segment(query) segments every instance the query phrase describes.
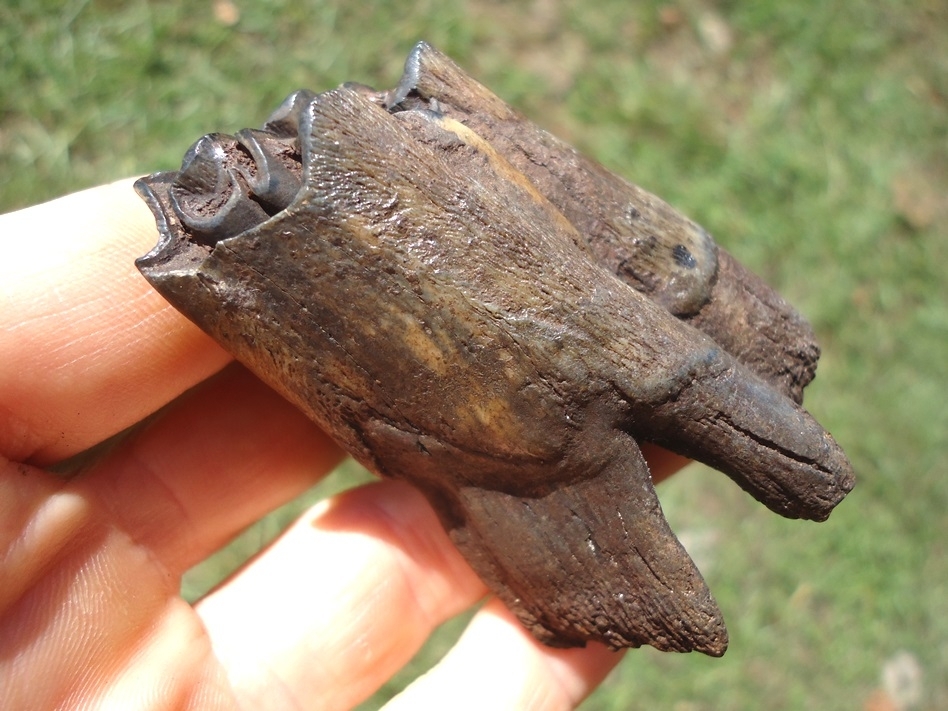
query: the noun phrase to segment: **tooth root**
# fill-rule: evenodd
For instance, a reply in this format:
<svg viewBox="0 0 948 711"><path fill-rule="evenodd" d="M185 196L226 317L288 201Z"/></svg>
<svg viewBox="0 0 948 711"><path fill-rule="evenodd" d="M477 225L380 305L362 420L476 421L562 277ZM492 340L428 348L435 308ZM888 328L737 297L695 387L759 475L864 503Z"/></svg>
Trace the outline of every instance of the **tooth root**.
<svg viewBox="0 0 948 711"><path fill-rule="evenodd" d="M824 520L854 486L854 474L850 463L836 442L816 420L799 405L756 376L720 349L712 349L698 366L673 368L679 381L688 382L682 389L668 388L675 394L659 405L640 405L635 435L707 464L725 473L770 509L786 517ZM701 347L694 343L691 353L701 354ZM690 370L688 378L680 377Z"/></svg>
<svg viewBox="0 0 948 711"><path fill-rule="evenodd" d="M489 489L465 488L459 493L463 524L452 529L452 537L495 591L539 639L557 645L580 644L594 639L614 648L649 645L664 651L697 651L719 657L727 648L727 632L719 610L698 570L667 524L639 450L631 439L612 436L615 450L598 475L555 488L536 496L519 496Z"/></svg>
<svg viewBox="0 0 948 711"><path fill-rule="evenodd" d="M799 404L803 402L803 389L814 379L820 352L813 330L807 321L789 304L757 275L752 273L725 250L718 249L718 273L713 285L708 303L688 323L709 335L725 349Z"/></svg>

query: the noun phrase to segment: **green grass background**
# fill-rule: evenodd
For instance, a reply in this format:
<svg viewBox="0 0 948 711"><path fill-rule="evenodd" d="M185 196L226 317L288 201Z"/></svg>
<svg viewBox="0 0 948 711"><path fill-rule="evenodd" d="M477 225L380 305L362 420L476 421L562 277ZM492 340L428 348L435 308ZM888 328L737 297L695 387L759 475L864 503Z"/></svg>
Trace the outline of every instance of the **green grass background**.
<svg viewBox="0 0 948 711"><path fill-rule="evenodd" d="M634 650L583 709L948 709L948 285L948 5L942 0L877 0L772 2L653 1L415 2L410 10L395 2L362 3L309 0L183 2L7 0L0 7L0 209L12 209L131 174L176 168L190 143L204 133L257 125L293 88L327 89L349 79L389 88L413 42L422 37L439 46L509 102L613 169L664 197L708 228L722 244L786 295L813 322L824 350L817 379L807 392L807 405L846 449L860 475L857 488L824 525L781 520L741 493L725 478L695 464L659 490L670 521L697 559L729 622L732 648L722 660ZM303 500L258 525L186 580L186 594L196 596L281 529ZM463 622L454 622L364 708L375 708L445 650ZM350 466L306 499L348 486L365 476ZM884 681L901 669L901 684Z"/></svg>

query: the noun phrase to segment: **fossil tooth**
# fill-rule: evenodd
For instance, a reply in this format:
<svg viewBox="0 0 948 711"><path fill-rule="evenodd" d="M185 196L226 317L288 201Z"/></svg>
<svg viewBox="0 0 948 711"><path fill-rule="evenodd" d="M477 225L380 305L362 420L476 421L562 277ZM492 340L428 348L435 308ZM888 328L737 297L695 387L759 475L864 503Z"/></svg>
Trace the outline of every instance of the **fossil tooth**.
<svg viewBox="0 0 948 711"><path fill-rule="evenodd" d="M802 380L777 377L788 356L803 339L795 315L764 287L765 310L745 300L733 261L699 228L647 193L607 173L523 119L425 44L411 55L400 88L387 93L351 85L318 95L296 92L261 130L203 139L189 153L180 173L159 173L136 183L159 223L160 243L137 262L142 273L168 300L327 431L361 462L380 475L410 480L430 499L452 539L482 578L540 640L565 647L597 640L616 648L649 644L659 649L724 654L728 640L722 617L702 577L666 523L637 441L654 442L718 467L765 504L786 516L823 519L854 485L851 467L836 443L797 402ZM636 233L606 236L584 227L620 214L658 229L653 246L635 245ZM593 180L584 190L622 197L594 204L592 223L575 216L583 208L552 181ZM223 205L242 221L202 222L192 216L193 204ZM777 312L772 350L743 321ZM524 169L522 156L543 156L557 168L537 173ZM627 258L635 261L631 277L616 265Z"/></svg>

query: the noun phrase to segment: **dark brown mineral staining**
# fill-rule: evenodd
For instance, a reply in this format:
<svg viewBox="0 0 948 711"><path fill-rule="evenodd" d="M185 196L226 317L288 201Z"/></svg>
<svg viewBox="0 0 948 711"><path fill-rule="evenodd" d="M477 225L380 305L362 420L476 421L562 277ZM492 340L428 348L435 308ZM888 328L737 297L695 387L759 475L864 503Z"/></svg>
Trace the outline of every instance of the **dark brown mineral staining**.
<svg viewBox="0 0 948 711"><path fill-rule="evenodd" d="M659 649L724 654L728 636L720 613L699 573L665 521L637 441L653 442L722 470L771 509L785 516L823 520L853 486L852 469L838 445L799 404L819 354L809 327L782 299L714 243L708 233L656 197L607 171L523 118L424 42L411 53L400 86L388 93L353 84L321 94L296 92L261 129L201 138L186 155L180 172L156 174L136 184L157 217L162 240L137 263L148 280L174 305L336 438L355 458L380 475L407 479L427 495L453 540L485 581L540 640L565 647L597 639L615 648L649 644Z"/></svg>

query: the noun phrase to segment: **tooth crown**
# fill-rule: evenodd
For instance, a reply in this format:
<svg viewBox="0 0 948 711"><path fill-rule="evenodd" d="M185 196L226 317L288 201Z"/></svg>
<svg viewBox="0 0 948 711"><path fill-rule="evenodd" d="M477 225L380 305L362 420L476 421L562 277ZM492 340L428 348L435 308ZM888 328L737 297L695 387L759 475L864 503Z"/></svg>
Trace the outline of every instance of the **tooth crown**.
<svg viewBox="0 0 948 711"><path fill-rule="evenodd" d="M655 197L612 175L520 117L437 51L422 43L411 53L400 87L385 94L354 84L318 95L297 91L257 130L203 137L187 152L180 171L153 175L136 185L155 213L162 239L137 265L167 299L329 432L362 463L381 475L408 479L426 493L452 538L482 578L538 638L549 644L572 647L594 639L616 648L649 644L660 649L723 655L728 638L720 612L700 574L666 523L637 441L651 441L719 468L767 506L786 516L823 520L853 486L852 468L835 442L799 404L819 352L803 319L714 244L707 233ZM763 335L747 324L765 323L771 328Z"/></svg>

